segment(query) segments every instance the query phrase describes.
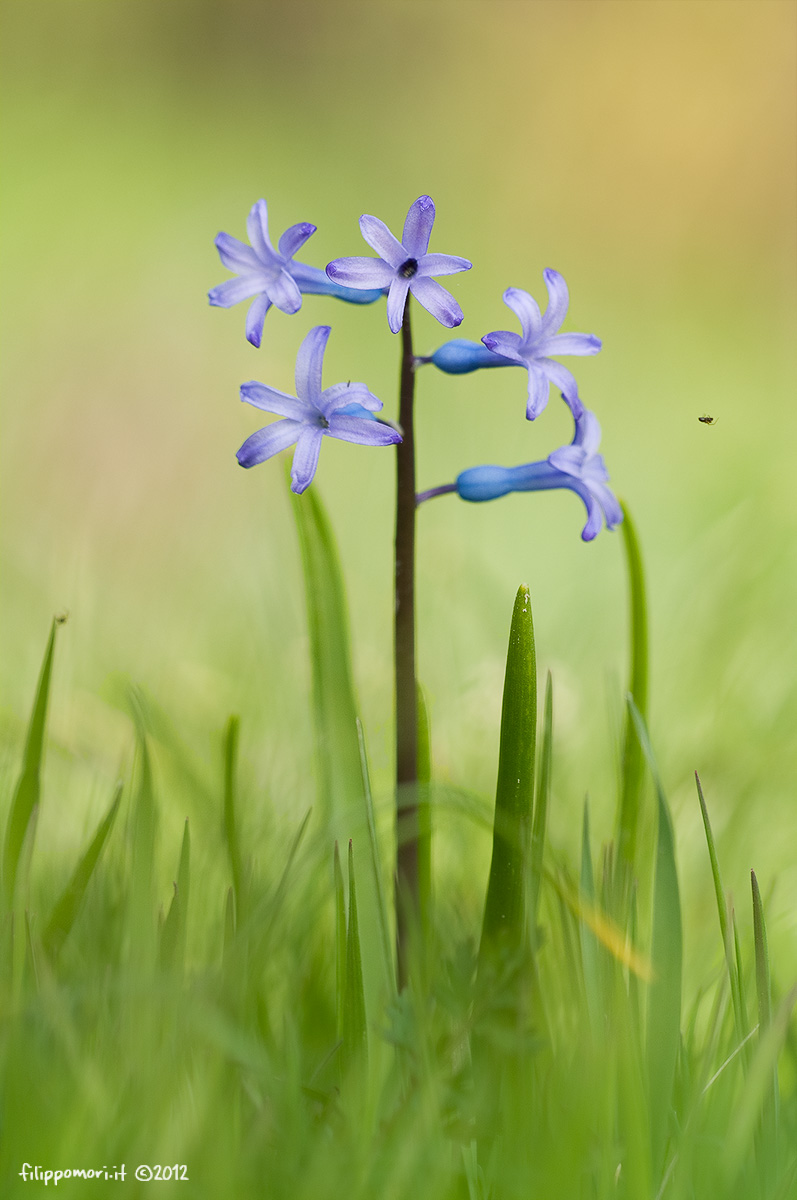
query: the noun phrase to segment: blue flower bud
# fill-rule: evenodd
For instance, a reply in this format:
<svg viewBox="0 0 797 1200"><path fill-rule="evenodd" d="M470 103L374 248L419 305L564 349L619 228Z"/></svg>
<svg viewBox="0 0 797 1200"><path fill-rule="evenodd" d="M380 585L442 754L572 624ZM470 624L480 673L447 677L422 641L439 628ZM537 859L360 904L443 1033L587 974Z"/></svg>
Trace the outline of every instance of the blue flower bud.
<svg viewBox="0 0 797 1200"><path fill-rule="evenodd" d="M456 484L457 493L462 499L474 502L489 501L505 495L513 490L513 469L494 465L484 465L465 470L457 477Z"/></svg>
<svg viewBox="0 0 797 1200"><path fill-rule="evenodd" d="M465 339L454 339L443 344L431 357L430 361L441 370L450 374L468 373L486 367L519 365L512 360L495 353L482 344Z"/></svg>

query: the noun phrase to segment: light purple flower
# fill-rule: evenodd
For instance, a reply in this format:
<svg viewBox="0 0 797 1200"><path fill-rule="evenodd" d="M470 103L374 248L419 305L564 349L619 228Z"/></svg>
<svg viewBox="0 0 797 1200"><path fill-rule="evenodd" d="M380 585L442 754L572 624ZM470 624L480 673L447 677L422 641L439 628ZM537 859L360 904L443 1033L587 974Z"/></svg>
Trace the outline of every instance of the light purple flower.
<svg viewBox="0 0 797 1200"><path fill-rule="evenodd" d="M369 303L379 298L381 290L364 292L340 287L330 282L325 272L317 268L293 261L293 257L316 230L317 226L307 223L299 223L290 227L279 240L278 249L274 249L269 239L266 202L261 198L251 209L247 222L250 246L223 232L216 237L215 244L223 265L237 275L214 288L208 293L209 304L226 308L253 297L246 320L246 338L256 347L260 347L265 316L272 304L287 314L295 314L301 308L301 294L330 294L353 303Z"/></svg>
<svg viewBox="0 0 797 1200"><path fill-rule="evenodd" d="M552 355L594 355L601 349L602 341L593 335L578 333L557 333L567 314L569 299L567 286L562 274L547 268L543 273L549 297L548 307L543 317L536 302L529 293L517 288L508 288L503 295L504 301L521 321L522 335L506 331L497 331L484 336L481 341L492 351L527 367L529 375L527 414L528 420L534 420L546 407L551 383L560 390L574 417L578 419L584 411L575 379L568 369L553 360Z"/></svg>
<svg viewBox="0 0 797 1200"><path fill-rule="evenodd" d="M394 334L402 327L406 299L410 290L422 306L448 328L459 325L463 318L461 308L452 295L431 277L439 275L447 275L470 269L472 265L468 260L456 256L426 252L435 216L435 207L431 197L425 195L418 198L410 208L406 218L401 243L382 221L372 215L361 215L359 223L363 238L381 257L353 257L337 259L327 265L327 274L334 282L353 288L388 288L387 311L389 327Z"/></svg>
<svg viewBox="0 0 797 1200"><path fill-rule="evenodd" d="M622 508L607 484L608 474L602 455L597 452L600 442L600 426L592 411L584 409L576 422L575 433L572 443L556 450L544 460L511 468L489 465L474 467L461 473L455 483L432 489L418 496L417 503L454 490L463 499L474 502L489 501L513 492L568 488L581 497L587 509L587 520L581 535L586 542L595 538L605 521L607 529L613 529L623 521Z"/></svg>
<svg viewBox="0 0 797 1200"><path fill-rule="evenodd" d="M295 372L296 398L253 380L241 386L241 399L264 411L277 414L285 419L274 422L250 436L236 453L239 465L249 468L296 444L291 473L291 490L297 494L303 492L313 480L323 435L365 445L389 445L402 441L400 433L370 416L382 408L382 403L361 383L340 383L322 391L322 372L323 358L330 331L330 326L316 326L308 333L298 352Z"/></svg>

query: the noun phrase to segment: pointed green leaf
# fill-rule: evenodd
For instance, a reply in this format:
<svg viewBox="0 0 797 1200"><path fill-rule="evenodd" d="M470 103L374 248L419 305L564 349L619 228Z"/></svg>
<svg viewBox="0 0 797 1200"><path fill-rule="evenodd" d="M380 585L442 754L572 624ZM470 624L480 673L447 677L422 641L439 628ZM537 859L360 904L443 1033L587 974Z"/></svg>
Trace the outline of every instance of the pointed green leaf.
<svg viewBox="0 0 797 1200"><path fill-rule="evenodd" d="M40 673L32 712L27 733L21 773L15 788L6 828L3 855L3 884L6 903L9 910L13 905L15 888L22 849L30 823L34 822L40 796L40 780L47 712L54 650L56 627L61 621L56 617L52 623Z"/></svg>
<svg viewBox="0 0 797 1200"><path fill-rule="evenodd" d="M350 840L348 856L349 906L346 945L346 965L343 1020L343 1060L344 1070L367 1055L367 1032L365 1002L359 932L352 842Z"/></svg>
<svg viewBox="0 0 797 1200"><path fill-rule="evenodd" d="M766 1036L772 1024L772 989L768 942L762 901L755 871L751 870L756 976L759 1024L759 1047ZM762 1124L759 1166L765 1181L772 1169L776 1142L779 1110L779 1093L777 1059L777 1051L772 1057L768 1094L764 1094L762 1109Z"/></svg>
<svg viewBox="0 0 797 1200"><path fill-rule="evenodd" d="M695 772L696 784L706 837L712 873L721 934L729 979L733 1009L737 1032L740 1041L745 1038L747 1031L743 1022L739 977L734 954L732 935L728 919L727 907L711 825L699 775Z"/></svg>
<svg viewBox="0 0 797 1200"><path fill-rule="evenodd" d="M243 865L236 816L236 778L240 724L239 717L232 715L228 720L224 740L224 831L233 882L237 917L240 921L245 914Z"/></svg>
<svg viewBox="0 0 797 1200"><path fill-rule="evenodd" d="M532 937L536 944L536 927L539 898L543 872L543 862L548 810L551 791L552 764L552 678L549 670L546 680L541 750L536 793L533 811L530 857L528 913L527 918Z"/></svg>
<svg viewBox="0 0 797 1200"><path fill-rule="evenodd" d="M43 947L50 958L57 957L76 920L90 881L115 820L120 805L123 788L121 781L116 787L110 808L100 823L90 844L79 861L72 875L53 910L42 936Z"/></svg>
<svg viewBox="0 0 797 1200"><path fill-rule="evenodd" d="M662 1169L668 1132L676 1064L680 1045L680 1031L683 951L680 895L675 857L674 836L669 807L661 783L644 720L630 697L629 708L639 741L653 777L657 796L658 826L654 886L651 958L654 976L649 989L646 1050L651 1128L651 1156L654 1172Z"/></svg>
<svg viewBox="0 0 797 1200"><path fill-rule="evenodd" d="M527 867L528 844L532 821L536 727L536 659L529 588L522 584L516 596L510 632L503 698L492 856L480 947L480 961L494 956L501 946L513 952L521 945L524 929L524 878Z"/></svg>
<svg viewBox="0 0 797 1200"><path fill-rule="evenodd" d="M381 858L377 836L367 754L362 726L359 717L356 722L361 763L362 779L373 882L378 917L382 959L386 984L390 993L394 993L396 988L396 980L394 958L389 929L387 902L385 891Z"/></svg>
<svg viewBox="0 0 797 1200"><path fill-rule="evenodd" d="M336 928L336 1023L338 1039L343 1036L347 951L346 910L344 880L341 866L338 841L335 841L333 858Z"/></svg>
<svg viewBox="0 0 797 1200"><path fill-rule="evenodd" d="M580 925L581 956L585 991L590 1023L594 1037L599 1038L603 1033L603 1005L597 937L589 924L582 918ZM595 908L595 893L591 846L588 802L585 798L583 813L580 886L582 899L588 908Z"/></svg>
<svg viewBox="0 0 797 1200"><path fill-rule="evenodd" d="M630 620L630 674L628 690L640 715L647 719L648 679L648 626L645 582L640 547L635 525L625 504L622 504L624 518L621 526L628 575ZM635 860L643 779L643 752L631 713L627 710L623 742L618 841L621 858L632 867Z"/></svg>
<svg viewBox="0 0 797 1200"><path fill-rule="evenodd" d="M337 548L329 520L315 488L311 488L299 496L290 494L298 532L304 573L310 643L313 703L316 738L321 817L330 825L333 837L351 836L364 817L360 760L356 723L356 710L349 641L349 629L344 587Z"/></svg>
<svg viewBox="0 0 797 1200"><path fill-rule="evenodd" d="M186 929L190 883L190 836L188 820L186 818L177 877L169 910L161 932L160 953L161 966L165 969L180 969L183 964L186 936Z"/></svg>
<svg viewBox="0 0 797 1200"><path fill-rule="evenodd" d="M235 900L233 887L229 887L226 892L224 914L223 939L223 962L229 962L232 951L236 934Z"/></svg>

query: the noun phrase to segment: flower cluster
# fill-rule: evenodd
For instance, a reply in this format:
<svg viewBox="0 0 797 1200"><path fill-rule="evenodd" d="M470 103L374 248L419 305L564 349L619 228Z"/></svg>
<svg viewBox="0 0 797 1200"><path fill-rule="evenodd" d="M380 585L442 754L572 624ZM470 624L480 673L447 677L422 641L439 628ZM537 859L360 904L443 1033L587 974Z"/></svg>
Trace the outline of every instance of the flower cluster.
<svg viewBox="0 0 797 1200"><path fill-rule="evenodd" d="M364 214L359 221L362 236L377 257L340 257L322 269L295 261L295 256L317 228L309 223L294 224L280 237L276 251L269 240L266 201L261 199L251 209L247 223L249 245L223 232L214 241L222 262L236 276L209 291L210 304L228 308L245 299L251 300L246 320L246 338L259 348L266 314L272 306L291 316L301 309L303 294L327 295L352 303L373 303L385 295L389 329L395 334L402 328L410 295L445 327L454 329L464 318L458 301L435 279L472 269L466 258L428 251L436 211L431 197L423 195L410 206L400 240L375 216ZM542 460L515 467L478 466L460 473L455 482L418 494L417 504L450 491L469 501L491 500L512 492L567 488L579 495L588 510L582 538L592 540L604 523L611 530L622 521L622 508L607 485L608 473L598 449L601 431L596 416L583 405L575 378L559 357L595 355L601 348L601 340L591 334L560 332L569 308L569 292L562 274L548 268L543 274L549 300L544 314L530 293L511 286L502 298L520 322L521 333L500 330L485 334L479 342L459 338L446 342L429 357L415 358L415 368L426 362L451 375L489 368L520 365L528 372L526 418L533 422L547 406L551 384L559 390L574 419L574 439ZM376 416L383 404L362 383L349 383L321 389L322 362L331 327L318 324L304 338L296 360L296 396L292 396L252 380L241 387L241 400L282 418L251 435L236 453L240 464L248 468L294 445L291 490L301 494L313 480L324 435L364 445L391 445L403 440L396 427Z"/></svg>

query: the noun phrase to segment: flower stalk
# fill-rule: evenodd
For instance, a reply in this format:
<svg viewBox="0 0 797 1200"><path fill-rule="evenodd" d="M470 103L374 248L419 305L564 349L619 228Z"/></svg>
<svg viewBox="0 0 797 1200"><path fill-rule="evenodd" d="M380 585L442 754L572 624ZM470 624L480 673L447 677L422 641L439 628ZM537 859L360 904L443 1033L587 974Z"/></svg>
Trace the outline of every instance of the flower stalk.
<svg viewBox="0 0 797 1200"><path fill-rule="evenodd" d="M400 379L399 419L403 440L397 444L395 556L395 627L396 791L397 843L396 866L396 928L399 990L406 985L409 971L409 942L418 918L419 898L418 860L418 750L415 648L415 491L414 406L415 371L408 295L402 321L402 355Z"/></svg>

